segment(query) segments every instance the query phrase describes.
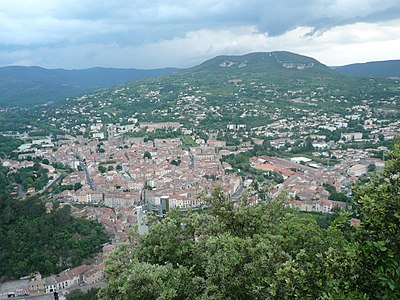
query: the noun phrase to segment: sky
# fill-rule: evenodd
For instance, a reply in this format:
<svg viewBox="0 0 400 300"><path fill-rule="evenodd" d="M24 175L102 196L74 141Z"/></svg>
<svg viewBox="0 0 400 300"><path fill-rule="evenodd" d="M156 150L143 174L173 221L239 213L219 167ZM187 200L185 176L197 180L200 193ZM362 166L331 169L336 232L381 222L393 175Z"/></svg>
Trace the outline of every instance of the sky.
<svg viewBox="0 0 400 300"><path fill-rule="evenodd" d="M219 55L238 55L259 51L266 52L284 50L310 56L329 66L335 66L361 62L400 59L400 0L184 0L0 0L0 66L14 65L39 66L50 68L80 69L98 66L122 68L135 68L190 67Z"/></svg>

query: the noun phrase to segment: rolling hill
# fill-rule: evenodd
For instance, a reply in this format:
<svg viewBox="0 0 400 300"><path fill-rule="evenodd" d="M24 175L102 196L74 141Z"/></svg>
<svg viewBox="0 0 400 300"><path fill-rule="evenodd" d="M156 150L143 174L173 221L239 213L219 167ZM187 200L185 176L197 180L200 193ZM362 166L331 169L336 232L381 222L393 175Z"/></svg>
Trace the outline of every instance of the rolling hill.
<svg viewBox="0 0 400 300"><path fill-rule="evenodd" d="M345 74L353 75L365 77L372 77L395 78L400 78L400 60L390 60L386 61L381 61L362 63L353 64L337 67L332 67L336 71Z"/></svg>
<svg viewBox="0 0 400 300"><path fill-rule="evenodd" d="M141 122L164 122L169 121L178 122L189 128L205 130L226 128L226 124L246 124L249 128L261 126L274 122L278 117L297 118L306 118L310 115L347 115L354 106L367 104L380 110L384 108L388 112L393 111L393 100L379 104L380 99L390 99L397 96L399 92L398 85L392 80L376 78L372 79L346 75L335 71L312 58L288 52L271 52L267 53L254 53L238 56L217 56L197 66L163 76L143 79L125 84L115 88L105 89L65 101L40 109L41 121L45 130L62 128L80 135L79 126L87 122L87 116L93 116L104 124L115 123L129 124L131 117L137 118ZM20 127L14 118L9 120L4 119L4 128L11 130ZM40 127L32 111L27 118L36 120L31 125Z"/></svg>
<svg viewBox="0 0 400 300"><path fill-rule="evenodd" d="M50 101L58 101L85 93L92 92L96 90L115 86L132 81L166 74L177 71L179 69L170 68L149 70L131 69L96 68L77 70L53 69L47 69L39 67L30 67L11 66L0 68L0 105L14 105L28 106L46 103Z"/></svg>

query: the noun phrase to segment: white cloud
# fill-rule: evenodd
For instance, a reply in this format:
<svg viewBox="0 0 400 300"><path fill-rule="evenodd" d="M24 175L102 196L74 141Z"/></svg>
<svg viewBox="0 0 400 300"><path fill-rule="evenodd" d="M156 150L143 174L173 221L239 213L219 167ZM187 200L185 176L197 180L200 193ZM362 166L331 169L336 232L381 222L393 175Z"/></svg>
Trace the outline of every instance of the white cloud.
<svg viewBox="0 0 400 300"><path fill-rule="evenodd" d="M312 56L329 65L342 64L361 61L399 58L396 49L400 49L400 19L376 22L376 20L390 20L400 9L399 0L304 0L300 5L298 0L217 0L110 0L106 1L84 0L0 0L0 65L21 64L26 65L30 64L48 67L81 68L94 66L139 67L145 68L169 66L185 67L194 65L219 54L242 54L255 51L287 50Z"/></svg>
<svg viewBox="0 0 400 300"><path fill-rule="evenodd" d="M43 47L38 49L16 51L9 53L5 52L1 53L3 61L7 59L18 65L39 65L47 67L82 68L97 66L114 67L155 68L171 66L180 67L189 67L200 63L215 56L225 54L243 54L258 51L268 51L285 50L311 56L328 65L341 65L350 63L399 58L398 49L400 49L400 33L397 29L400 25L400 20L372 24L366 23L359 23L351 25L338 26L315 35L308 35L315 30L311 27L299 27L279 36L271 36L258 30L255 26L238 26L213 30L205 29L188 32L184 37L170 39L157 42L133 46L125 46L114 43L88 43L76 45L53 47Z"/></svg>

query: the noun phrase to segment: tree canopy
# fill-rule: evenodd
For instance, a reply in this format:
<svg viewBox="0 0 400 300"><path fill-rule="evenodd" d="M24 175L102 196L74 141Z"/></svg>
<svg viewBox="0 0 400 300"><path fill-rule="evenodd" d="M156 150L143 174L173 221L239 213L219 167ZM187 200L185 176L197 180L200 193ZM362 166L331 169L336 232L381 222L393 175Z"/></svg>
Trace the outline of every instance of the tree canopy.
<svg viewBox="0 0 400 300"><path fill-rule="evenodd" d="M39 270L44 275L51 275L67 268L79 265L83 260L100 251L102 244L107 242L108 238L99 223L83 219L78 219L71 216L69 206L54 209L51 213L46 213L45 205L39 197L32 197L25 200L17 200L8 196L0 196L0 279L18 278Z"/></svg>

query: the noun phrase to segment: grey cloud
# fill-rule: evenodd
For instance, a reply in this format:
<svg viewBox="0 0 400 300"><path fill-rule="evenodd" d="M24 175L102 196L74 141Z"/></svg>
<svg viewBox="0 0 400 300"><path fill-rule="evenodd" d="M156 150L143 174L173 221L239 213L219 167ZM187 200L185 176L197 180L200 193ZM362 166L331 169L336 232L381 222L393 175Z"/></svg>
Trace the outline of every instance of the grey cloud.
<svg viewBox="0 0 400 300"><path fill-rule="evenodd" d="M110 0L106 1L90 0L0 0L0 52L4 55L0 60L0 64L20 62L29 63L26 59L28 51L33 63L46 64L39 56L44 54L43 48L56 56L63 49L85 45L113 45L122 49L137 50L142 44L153 45L178 39L184 39L188 33L207 29L217 31L226 28L236 28L241 26L254 27L259 34L268 33L269 37L277 37L295 28L303 26L314 28L313 32L307 31L310 38L333 27L358 22L376 22L400 18L400 1L396 0L221 0ZM116 51L116 49L98 46L99 51ZM67 61L68 53L60 54L59 60ZM57 65L55 56L52 65ZM9 57L8 63L4 57ZM98 59L105 59L106 55ZM33 58L36 54L38 59Z"/></svg>
<svg viewBox="0 0 400 300"><path fill-rule="evenodd" d="M307 26L314 27L318 30L359 21L377 21L400 17L400 2L393 0L339 0L333 1L329 0L263 0L224 0L220 1L202 0L149 0L115 0L109 1L87 0L65 0L49 1L28 1L32 5L18 11L11 3L5 6L0 17L0 24L8 21L11 25L7 33L0 31L0 39L5 43L18 45L25 44L39 44L97 42L114 42L125 45L132 45L180 37L187 32L204 28L220 28L224 26L249 25L255 25L258 29L271 35L278 35L299 26ZM33 3L40 3L39 7L34 7ZM16 5L21 5L22 1L16 1Z"/></svg>

